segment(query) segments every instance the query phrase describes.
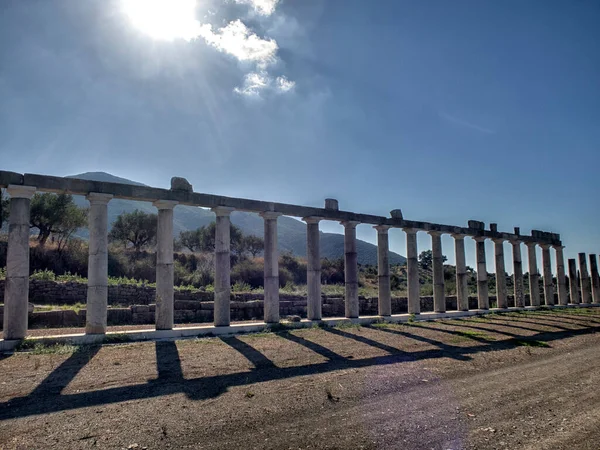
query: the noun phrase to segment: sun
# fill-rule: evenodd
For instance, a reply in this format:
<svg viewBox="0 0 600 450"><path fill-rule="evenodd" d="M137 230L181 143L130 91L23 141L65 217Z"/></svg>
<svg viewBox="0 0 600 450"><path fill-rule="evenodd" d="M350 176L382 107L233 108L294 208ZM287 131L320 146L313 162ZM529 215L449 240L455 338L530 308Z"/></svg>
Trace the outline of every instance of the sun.
<svg viewBox="0 0 600 450"><path fill-rule="evenodd" d="M122 9L131 21L132 25L144 33L155 39L160 40L172 41L176 39L192 40L198 36L200 32L200 23L195 19L196 7L196 0L122 0Z"/></svg>

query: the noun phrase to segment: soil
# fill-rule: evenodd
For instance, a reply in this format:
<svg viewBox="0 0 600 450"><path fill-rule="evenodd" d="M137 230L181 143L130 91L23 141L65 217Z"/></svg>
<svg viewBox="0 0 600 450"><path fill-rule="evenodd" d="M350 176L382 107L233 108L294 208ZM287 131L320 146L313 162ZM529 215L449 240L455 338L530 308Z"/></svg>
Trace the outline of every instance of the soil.
<svg viewBox="0 0 600 450"><path fill-rule="evenodd" d="M134 343L73 348L61 347L3 356L0 360L0 449L177 449L596 449L600 448L600 310L580 309L491 315L477 318L396 325L300 330L229 337Z"/></svg>

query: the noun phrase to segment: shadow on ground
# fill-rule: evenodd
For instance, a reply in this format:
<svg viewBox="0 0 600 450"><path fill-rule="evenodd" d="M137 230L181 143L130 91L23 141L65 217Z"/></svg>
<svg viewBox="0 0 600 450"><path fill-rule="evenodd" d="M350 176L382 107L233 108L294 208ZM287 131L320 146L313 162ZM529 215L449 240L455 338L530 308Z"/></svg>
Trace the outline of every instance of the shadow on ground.
<svg viewBox="0 0 600 450"><path fill-rule="evenodd" d="M323 332L330 333L346 340L350 347L355 341L386 351L387 355L358 359L347 358L322 345L289 331L278 332L278 336L302 346L324 357L326 361L297 367L278 367L262 353L236 336L219 338L238 352L255 366L251 371L189 379L184 378L178 349L175 341L156 341L155 346L158 377L145 383L105 389L89 392L61 394L65 388L100 350L101 346L81 346L67 359L58 366L27 396L15 398L0 405L0 421L8 419L149 398L179 393L183 393L191 400L201 400L217 397L230 387L295 377L319 374L345 369L378 366L435 358L450 358L460 361L468 361L476 353L509 349L541 342L546 343L574 336L594 333L600 331L600 326L589 326L600 322L587 319L585 323L572 315L558 316L536 315L534 320L528 320L524 317L500 316L483 321L460 320L437 322L417 322L414 327L433 330L442 334L467 338L477 342L474 346L460 346L422 336L412 331L412 326L369 326L373 330L419 341L434 345L435 349L411 352L406 352L366 336L362 336L341 328L322 328ZM555 327L556 331L542 331L526 337L499 328L519 330L540 331L532 326ZM498 341L491 340L483 332L497 333L506 338ZM568 328L564 325L584 327L577 329ZM486 324L497 328L487 328Z"/></svg>

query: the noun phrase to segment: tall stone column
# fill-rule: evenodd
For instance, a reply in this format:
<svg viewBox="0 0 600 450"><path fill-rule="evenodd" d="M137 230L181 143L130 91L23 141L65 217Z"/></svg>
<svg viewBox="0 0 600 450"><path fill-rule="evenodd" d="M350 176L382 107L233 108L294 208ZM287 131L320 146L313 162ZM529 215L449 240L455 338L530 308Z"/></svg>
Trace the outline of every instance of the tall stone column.
<svg viewBox="0 0 600 450"><path fill-rule="evenodd" d="M420 314L420 288L419 275L418 258L417 235L417 230L409 228L403 228L406 235L407 268L408 309L408 314Z"/></svg>
<svg viewBox="0 0 600 450"><path fill-rule="evenodd" d="M108 227L107 204L113 198L112 194L90 193L86 197L91 205L88 215L89 241L88 272L88 281L86 311L86 334L105 334L107 325L108 283Z"/></svg>
<svg viewBox="0 0 600 450"><path fill-rule="evenodd" d="M433 291L434 303L434 311L442 313L446 312L445 291L444 275L443 260L443 256L441 238L442 233L434 231L429 232L432 240Z"/></svg>
<svg viewBox="0 0 600 450"><path fill-rule="evenodd" d="M474 237L476 244L477 275L478 304L478 308L485 310L489 309L489 294L485 247L485 237Z"/></svg>
<svg viewBox="0 0 600 450"><path fill-rule="evenodd" d="M391 316L391 290L390 277L389 254L389 238L388 231L390 227L386 225L374 226L377 231L378 259L378 312L380 316Z"/></svg>
<svg viewBox="0 0 600 450"><path fill-rule="evenodd" d="M539 274L537 265L536 244L531 242L527 242L526 245L528 249L529 271L530 302L530 305L535 307L540 306Z"/></svg>
<svg viewBox="0 0 600 450"><path fill-rule="evenodd" d="M508 306L507 292L506 275L504 251L503 243L505 239L497 238L493 239L495 252L495 262L496 286L497 307L505 310Z"/></svg>
<svg viewBox="0 0 600 450"><path fill-rule="evenodd" d="M174 279L173 256L173 209L178 203L174 201L161 200L153 202L153 205L158 208L157 249L156 276L156 314L155 321L157 330L168 330L173 329L174 323Z"/></svg>
<svg viewBox="0 0 600 450"><path fill-rule="evenodd" d="M580 272L581 286L581 302L584 304L588 304L592 303L591 288L591 284L587 268L586 253L578 253L579 261Z"/></svg>
<svg viewBox="0 0 600 450"><path fill-rule="evenodd" d="M550 245L546 244L541 244L542 252L543 277L544 279L544 291L545 305L550 306L555 305L554 294L554 289L552 272L551 268Z"/></svg>
<svg viewBox="0 0 600 450"><path fill-rule="evenodd" d="M322 315L321 278L320 241L319 224L321 217L307 217L303 219L307 224L307 316L309 320L322 320Z"/></svg>
<svg viewBox="0 0 600 450"><path fill-rule="evenodd" d="M565 272L564 261L564 257L563 252L564 246L558 245L554 246L556 258L557 275L558 295L559 304L564 306L568 304L568 297L567 293Z"/></svg>
<svg viewBox="0 0 600 450"><path fill-rule="evenodd" d="M214 326L230 326L230 297L231 293L230 270L231 259L230 256L230 232L231 228L230 215L235 208L220 206L211 209L216 215L215 238L215 271L214 294Z"/></svg>
<svg viewBox="0 0 600 450"><path fill-rule="evenodd" d="M524 307L525 305L524 283L523 276L521 245L521 241L511 241L512 248L513 260L513 271L514 289L515 307Z"/></svg>
<svg viewBox="0 0 600 450"><path fill-rule="evenodd" d="M360 223L355 221L346 221L341 223L345 229L344 243L345 259L345 317L350 318L359 318L358 282L358 269L356 243L356 226Z"/></svg>
<svg viewBox="0 0 600 450"><path fill-rule="evenodd" d="M271 211L267 211L260 214L264 220L264 321L267 323L279 323L280 319L279 282L279 277L278 260L279 256L278 249L277 224L277 220L281 213Z"/></svg>
<svg viewBox="0 0 600 450"><path fill-rule="evenodd" d="M598 271L597 259L595 254L590 254L589 257L590 263L591 285L592 298L593 302L597 304L600 303L600 277Z"/></svg>
<svg viewBox="0 0 600 450"><path fill-rule="evenodd" d="M457 311L469 311L468 292L468 288L465 250L464 235L457 234L453 234L455 242L455 253L456 275Z"/></svg>
<svg viewBox="0 0 600 450"><path fill-rule="evenodd" d="M26 337L28 326L29 263L30 204L32 196L35 192L35 187L15 185L9 185L7 191L10 196L10 210L8 244L7 253L4 304L3 333L5 340L22 339Z"/></svg>
<svg viewBox="0 0 600 450"><path fill-rule="evenodd" d="M580 304L581 300L579 290L579 285L577 275L577 268L575 259L569 259L568 262L569 275L570 297L570 304Z"/></svg>

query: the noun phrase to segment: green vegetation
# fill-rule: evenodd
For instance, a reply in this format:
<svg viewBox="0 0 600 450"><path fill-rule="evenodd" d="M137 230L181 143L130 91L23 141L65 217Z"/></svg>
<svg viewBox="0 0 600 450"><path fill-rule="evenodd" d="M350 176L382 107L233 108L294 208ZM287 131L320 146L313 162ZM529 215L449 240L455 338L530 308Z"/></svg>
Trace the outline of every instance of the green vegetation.
<svg viewBox="0 0 600 450"><path fill-rule="evenodd" d="M514 339L514 344L518 346L533 347L550 348L550 345L546 342L538 340L526 339Z"/></svg>
<svg viewBox="0 0 600 450"><path fill-rule="evenodd" d="M44 246L51 234L56 237L59 251L61 251L76 230L84 226L87 221L87 210L78 207L74 204L72 196L67 194L35 193L32 198L31 203L30 224L32 228L36 228L39 232L38 239L40 246Z"/></svg>
<svg viewBox="0 0 600 450"><path fill-rule="evenodd" d="M122 243L126 246L130 243L137 254L143 249L142 248L155 242L157 231L157 224L158 216L155 214L149 214L136 209L132 212L119 215L113 224L109 235L109 239L114 242Z"/></svg>
<svg viewBox="0 0 600 450"><path fill-rule="evenodd" d="M28 352L35 355L48 354L70 354L78 351L81 347L65 343L60 343L42 342L31 339L23 339L15 349L18 352Z"/></svg>

